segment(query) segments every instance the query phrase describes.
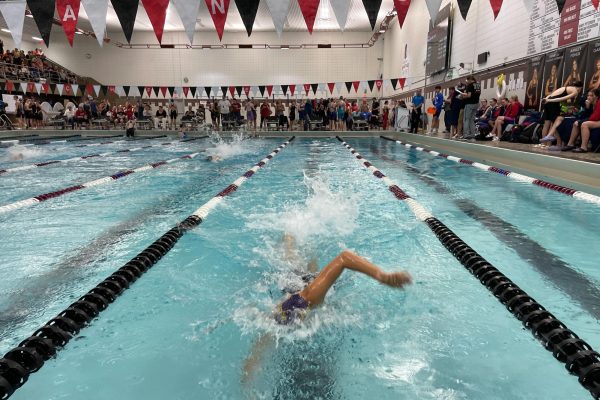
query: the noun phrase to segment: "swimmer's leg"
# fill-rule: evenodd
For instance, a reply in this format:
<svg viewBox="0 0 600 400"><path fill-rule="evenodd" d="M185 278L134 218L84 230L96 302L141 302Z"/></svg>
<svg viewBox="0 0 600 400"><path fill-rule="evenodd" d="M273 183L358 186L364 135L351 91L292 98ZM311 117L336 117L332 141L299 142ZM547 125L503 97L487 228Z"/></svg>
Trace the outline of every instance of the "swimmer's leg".
<svg viewBox="0 0 600 400"><path fill-rule="evenodd" d="M412 278L406 271L391 273L387 273L365 259L349 251L344 251L333 260L326 266L310 285L305 288L300 294L312 306L320 305L323 302L328 291L346 268L363 273L384 284L394 287L401 287L412 282Z"/></svg>

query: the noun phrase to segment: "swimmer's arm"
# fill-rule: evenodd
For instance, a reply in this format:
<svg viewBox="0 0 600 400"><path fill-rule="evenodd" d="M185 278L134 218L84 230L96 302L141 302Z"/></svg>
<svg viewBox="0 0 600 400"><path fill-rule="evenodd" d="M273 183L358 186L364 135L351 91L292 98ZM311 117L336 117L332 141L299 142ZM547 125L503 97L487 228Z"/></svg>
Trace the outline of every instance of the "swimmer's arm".
<svg viewBox="0 0 600 400"><path fill-rule="evenodd" d="M254 344L250 353L244 363L241 380L241 384L248 385L253 379L256 371L259 367L264 357L264 353L274 344L274 340L273 336L267 333L262 335Z"/></svg>

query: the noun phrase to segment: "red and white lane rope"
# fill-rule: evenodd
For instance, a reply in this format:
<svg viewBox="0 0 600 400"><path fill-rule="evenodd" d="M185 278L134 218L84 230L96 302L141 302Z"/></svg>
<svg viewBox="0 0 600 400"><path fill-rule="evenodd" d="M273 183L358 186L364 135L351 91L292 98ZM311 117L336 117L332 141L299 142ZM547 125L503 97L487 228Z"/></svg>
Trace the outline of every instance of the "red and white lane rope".
<svg viewBox="0 0 600 400"><path fill-rule="evenodd" d="M185 159L192 159L201 153L192 153L187 155L172 159L158 162L133 169L121 171L113 175L98 179L78 185L73 186L56 191L11 203L0 207L0 214L16 210L23 207L32 205L67 194L68 193L88 188L105 184L119 179L137 172L142 172L150 170Z"/></svg>
<svg viewBox="0 0 600 400"><path fill-rule="evenodd" d="M402 145L407 148L427 153L431 155L443 158L462 164L467 165L486 171L506 176L515 180L529 183L568 195L573 197L600 205L600 196L595 195L559 185L549 182L531 177L507 170L472 161L467 159L460 158L404 142L382 136L383 139L390 140Z"/></svg>
<svg viewBox="0 0 600 400"><path fill-rule="evenodd" d="M285 142L258 163L252 168L247 171L239 178L214 197L194 212L192 215L204 220L213 208L214 209L223 199L223 198L233 193L247 180L251 177L261 168L265 165L276 155L294 140L296 136L292 136L289 140Z"/></svg>
<svg viewBox="0 0 600 400"><path fill-rule="evenodd" d="M53 160L19 167L0 169L0 175L10 173L24 171L56 164L78 161L99 157L104 157L115 154L122 153L134 152L150 148L161 147L201 139L209 136L204 136L197 138L189 139L181 141L166 142L159 144L126 149L110 152L92 154L61 160Z"/></svg>

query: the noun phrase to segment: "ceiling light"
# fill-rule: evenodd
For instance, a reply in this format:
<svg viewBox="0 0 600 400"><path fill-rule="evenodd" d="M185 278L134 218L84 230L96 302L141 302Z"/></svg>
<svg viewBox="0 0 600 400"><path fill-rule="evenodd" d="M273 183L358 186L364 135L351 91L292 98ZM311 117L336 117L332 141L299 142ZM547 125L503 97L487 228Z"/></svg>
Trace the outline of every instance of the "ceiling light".
<svg viewBox="0 0 600 400"><path fill-rule="evenodd" d="M281 46L281 49L284 50L289 50L289 46Z"/></svg>
<svg viewBox="0 0 600 400"><path fill-rule="evenodd" d="M33 40L42 41L43 39L39 37L33 36L32 37Z"/></svg>
<svg viewBox="0 0 600 400"><path fill-rule="evenodd" d="M386 30L382 29L378 31L380 32L379 33L383 34L384 32L385 34Z"/></svg>
<svg viewBox="0 0 600 400"><path fill-rule="evenodd" d="M85 34L83 32L78 30L78 31L75 32L75 34L81 35Z"/></svg>
<svg viewBox="0 0 600 400"><path fill-rule="evenodd" d="M397 11L395 10L394 9L391 13L392 16L396 16L397 15Z"/></svg>
<svg viewBox="0 0 600 400"><path fill-rule="evenodd" d="M1 31L3 32L10 33L10 30L5 28L2 28Z"/></svg>
<svg viewBox="0 0 600 400"><path fill-rule="evenodd" d="M33 18L33 15L31 14L26 14L26 17Z"/></svg>

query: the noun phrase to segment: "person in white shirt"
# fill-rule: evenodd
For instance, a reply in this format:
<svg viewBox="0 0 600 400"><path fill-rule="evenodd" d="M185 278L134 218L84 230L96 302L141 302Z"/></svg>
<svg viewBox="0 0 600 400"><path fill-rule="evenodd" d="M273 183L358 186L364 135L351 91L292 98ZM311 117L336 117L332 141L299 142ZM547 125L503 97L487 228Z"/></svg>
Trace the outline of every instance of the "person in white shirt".
<svg viewBox="0 0 600 400"><path fill-rule="evenodd" d="M68 106L66 110L64 112L63 117L65 120L66 124L70 124L72 129L74 129L75 119L74 120L75 114L75 113L72 106Z"/></svg>
<svg viewBox="0 0 600 400"><path fill-rule="evenodd" d="M219 101L218 105L219 109L219 113L221 114L221 121L223 121L223 119L228 119L227 117L229 116L230 112L231 104L229 100L227 99L225 95L221 98L223 99Z"/></svg>

